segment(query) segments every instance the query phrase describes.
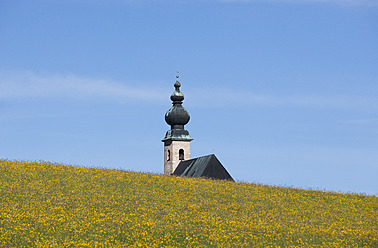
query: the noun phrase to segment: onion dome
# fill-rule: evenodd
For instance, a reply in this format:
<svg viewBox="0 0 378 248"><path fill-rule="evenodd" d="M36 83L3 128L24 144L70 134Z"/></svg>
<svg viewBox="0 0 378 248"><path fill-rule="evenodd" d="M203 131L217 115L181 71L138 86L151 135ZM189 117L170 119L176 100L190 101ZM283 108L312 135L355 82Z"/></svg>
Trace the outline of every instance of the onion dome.
<svg viewBox="0 0 378 248"><path fill-rule="evenodd" d="M178 80L179 76L177 74L176 78L177 78L175 85L174 83L175 90L170 98L172 101L173 106L166 112L165 116L165 120L167 124L171 126L171 130L168 131L163 141L168 139L177 140L192 140L187 130L184 130L184 126L189 122L190 118L189 112L182 106L182 102L184 99L184 95L180 91L181 85Z"/></svg>
<svg viewBox="0 0 378 248"><path fill-rule="evenodd" d="M174 83L175 90L173 94L172 94L170 98L173 102L173 103L178 102L182 103L182 102L184 99L184 95L181 93L179 87L180 89L181 85L178 81L178 76L176 76L177 80L175 84Z"/></svg>

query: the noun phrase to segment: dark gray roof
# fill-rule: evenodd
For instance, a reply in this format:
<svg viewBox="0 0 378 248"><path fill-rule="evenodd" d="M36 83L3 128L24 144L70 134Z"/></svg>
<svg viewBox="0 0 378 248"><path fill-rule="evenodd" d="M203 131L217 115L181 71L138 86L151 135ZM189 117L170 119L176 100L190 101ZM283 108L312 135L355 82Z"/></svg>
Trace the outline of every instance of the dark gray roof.
<svg viewBox="0 0 378 248"><path fill-rule="evenodd" d="M203 177L207 178L225 180L229 180L234 181L233 179L214 154L188 160L181 161L176 169L173 173L173 175L193 177Z"/></svg>

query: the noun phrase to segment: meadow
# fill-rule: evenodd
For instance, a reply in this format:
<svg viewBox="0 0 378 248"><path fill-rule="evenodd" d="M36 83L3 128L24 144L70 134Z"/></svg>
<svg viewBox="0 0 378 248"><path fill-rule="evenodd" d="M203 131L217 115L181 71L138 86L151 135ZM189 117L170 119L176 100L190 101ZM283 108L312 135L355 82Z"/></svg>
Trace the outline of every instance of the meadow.
<svg viewBox="0 0 378 248"><path fill-rule="evenodd" d="M358 194L340 193L300 189L205 179L198 179L114 170L71 166L39 162L24 162L0 160L0 247L378 247L378 197Z"/></svg>

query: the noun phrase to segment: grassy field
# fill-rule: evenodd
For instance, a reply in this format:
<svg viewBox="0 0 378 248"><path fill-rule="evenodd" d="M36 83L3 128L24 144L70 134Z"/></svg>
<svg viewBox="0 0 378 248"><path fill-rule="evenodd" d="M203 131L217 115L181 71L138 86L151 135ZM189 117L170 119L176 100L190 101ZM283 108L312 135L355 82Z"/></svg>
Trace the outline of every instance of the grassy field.
<svg viewBox="0 0 378 248"><path fill-rule="evenodd" d="M44 163L32 163L0 160L0 247L378 247L378 197L370 196L276 187L244 183L185 178L114 170L88 168Z"/></svg>

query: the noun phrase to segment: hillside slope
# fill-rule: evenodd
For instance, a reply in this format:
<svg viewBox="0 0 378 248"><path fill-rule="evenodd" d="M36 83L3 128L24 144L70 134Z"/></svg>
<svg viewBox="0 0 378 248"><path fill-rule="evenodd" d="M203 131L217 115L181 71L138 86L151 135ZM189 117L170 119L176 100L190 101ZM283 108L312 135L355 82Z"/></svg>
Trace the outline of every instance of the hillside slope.
<svg viewBox="0 0 378 248"><path fill-rule="evenodd" d="M374 196L355 195L277 187L247 183L239 183L158 175L112 170L77 167L44 163L32 163L0 160L0 247L66 247L70 246L93 247L97 245L109 247L264 247L378 247L378 198Z"/></svg>

